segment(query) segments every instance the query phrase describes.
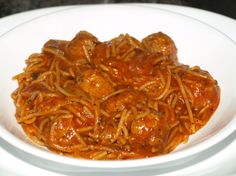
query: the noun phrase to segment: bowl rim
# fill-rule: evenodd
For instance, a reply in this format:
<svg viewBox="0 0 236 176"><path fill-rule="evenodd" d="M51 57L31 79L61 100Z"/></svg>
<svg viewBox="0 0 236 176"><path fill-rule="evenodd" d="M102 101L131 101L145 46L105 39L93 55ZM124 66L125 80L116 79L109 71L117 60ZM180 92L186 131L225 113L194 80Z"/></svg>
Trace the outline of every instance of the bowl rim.
<svg viewBox="0 0 236 176"><path fill-rule="evenodd" d="M0 133L2 138L10 144L17 148L34 156L47 160L57 163L72 166L92 168L106 169L110 169L114 168L116 169L127 168L133 168L149 166L163 164L177 160L183 159L192 155L192 150L196 150L195 154L199 153L215 145L227 137L236 130L235 128L236 120L236 116L234 116L230 122L222 129L208 139L189 148L160 156L156 156L148 158L144 158L131 160L94 160L75 158L65 156L56 154L49 151L40 149L38 146L34 146L28 143L24 142L10 133L5 128L0 125Z"/></svg>

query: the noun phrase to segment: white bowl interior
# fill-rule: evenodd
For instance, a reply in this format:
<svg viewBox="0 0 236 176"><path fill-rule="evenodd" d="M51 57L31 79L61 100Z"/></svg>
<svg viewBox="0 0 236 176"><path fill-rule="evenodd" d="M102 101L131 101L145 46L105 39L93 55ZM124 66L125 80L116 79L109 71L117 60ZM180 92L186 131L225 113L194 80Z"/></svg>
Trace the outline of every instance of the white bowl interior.
<svg viewBox="0 0 236 176"><path fill-rule="evenodd" d="M103 168L110 167L130 167L143 166L151 164L160 164L194 154L211 146L218 142L235 130L236 122L234 118L236 111L236 82L233 77L236 75L236 45L222 33L211 27L201 22L182 15L162 10L145 7L139 7L128 5L124 6L120 5L111 5L99 6L94 6L76 7L47 15L33 20L23 24L11 30L0 38L0 63L1 67L0 72L0 80L1 84L0 89L0 136L15 146L34 155L61 163L65 163L77 166L83 166L90 167L92 163L97 163L91 166ZM15 110L10 94L16 89L17 85L11 78L18 73L20 73L25 66L25 60L31 53L40 51L44 43L49 39L60 39L71 40L76 33L81 30L86 30L98 37L101 41L105 41L117 36L121 33L128 33L136 38L140 39L154 32L162 31L171 37L176 43L178 50L178 55L180 62L193 66L198 65L203 69L208 70L219 83L221 90L221 101L219 107L207 125L202 129L190 138L189 142L184 145L180 145L176 150L169 154L161 157L154 157L150 159L141 159L134 162L130 161L117 161L111 162L107 165L100 161L88 161L63 157L52 154L45 149L34 146L27 140L19 124L17 124L14 116Z"/></svg>

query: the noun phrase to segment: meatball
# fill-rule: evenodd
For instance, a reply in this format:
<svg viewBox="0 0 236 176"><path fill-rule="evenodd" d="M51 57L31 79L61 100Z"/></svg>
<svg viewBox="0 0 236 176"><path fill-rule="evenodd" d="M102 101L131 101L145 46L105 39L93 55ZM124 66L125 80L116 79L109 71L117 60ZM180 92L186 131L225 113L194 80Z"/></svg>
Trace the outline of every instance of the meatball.
<svg viewBox="0 0 236 176"><path fill-rule="evenodd" d="M79 59L85 59L91 55L92 55L92 51L93 51L95 46L98 41L96 37L89 33L84 31L81 31L76 35L74 39L69 42L66 48L66 53L70 59L74 60Z"/></svg>
<svg viewBox="0 0 236 176"><path fill-rule="evenodd" d="M79 84L80 88L89 94L98 98L100 98L104 97L112 92L113 92L113 88L110 82L103 76L101 72L97 70L89 69L83 73L82 78Z"/></svg>
<svg viewBox="0 0 236 176"><path fill-rule="evenodd" d="M145 49L152 53L160 53L164 55L164 56L168 56L174 59L174 60L178 58L176 58L177 49L174 42L170 37L165 34L161 32L159 32L150 35L143 39L142 42L145 47Z"/></svg>

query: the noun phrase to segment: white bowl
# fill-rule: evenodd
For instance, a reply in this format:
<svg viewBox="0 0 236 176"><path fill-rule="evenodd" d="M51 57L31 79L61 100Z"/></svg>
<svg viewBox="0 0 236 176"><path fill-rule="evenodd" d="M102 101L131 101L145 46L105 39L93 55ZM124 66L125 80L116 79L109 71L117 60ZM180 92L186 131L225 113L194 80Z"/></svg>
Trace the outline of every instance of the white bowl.
<svg viewBox="0 0 236 176"><path fill-rule="evenodd" d="M210 26L199 21L179 14L155 8L134 6L130 5L96 5L92 6L77 6L49 14L22 24L11 30L5 34L0 38L0 80L1 84L0 89L0 136L14 146L31 155L53 162L64 165L76 167L81 167L93 169L131 169L155 166L165 164L192 156L214 145L224 139L236 129L236 122L235 118L236 110L236 82L234 78L236 74L236 44L229 38L219 31ZM70 158L54 154L43 148L36 146L27 140L19 124L17 124L14 116L15 110L10 94L16 89L17 85L11 78L18 73L20 73L25 66L25 60L31 53L40 51L44 43L49 39L61 39L70 40L79 30L86 30L98 37L101 41L105 41L117 36L121 33L127 33L140 39L152 33L161 31L169 35L176 43L178 50L178 55L180 62L193 66L198 65L203 69L208 70L219 83L221 90L221 101L217 110L205 127L192 136L187 144L181 145L174 151L167 155L143 159L120 161L96 161ZM54 168L59 170L61 168Z"/></svg>

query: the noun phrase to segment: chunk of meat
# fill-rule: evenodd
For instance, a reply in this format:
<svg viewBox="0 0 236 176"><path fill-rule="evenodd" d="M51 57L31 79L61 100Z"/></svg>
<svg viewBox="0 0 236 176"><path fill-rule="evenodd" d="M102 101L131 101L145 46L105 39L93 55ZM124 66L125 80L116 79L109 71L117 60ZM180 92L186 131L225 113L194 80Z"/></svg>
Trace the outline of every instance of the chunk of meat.
<svg viewBox="0 0 236 176"><path fill-rule="evenodd" d="M102 43L98 44L95 46L93 54L91 58L93 63L96 65L98 65L104 62L107 58L107 51L110 50L110 49L107 43Z"/></svg>
<svg viewBox="0 0 236 176"><path fill-rule="evenodd" d="M182 75L183 83L184 83L186 87L191 93L193 97L193 108L198 111L203 108L207 106L216 109L218 105L220 98L220 91L219 87L216 82L207 71L201 70L199 68L192 70L194 69L188 68L190 69L182 70ZM186 80L191 80L189 81L184 81Z"/></svg>
<svg viewBox="0 0 236 176"><path fill-rule="evenodd" d="M217 108L220 98L220 90L218 86L214 85L210 85L206 83L202 82L195 82L191 84L188 84L189 88L193 95L194 99L193 104L193 108L198 111L205 107L212 108L210 109L214 110Z"/></svg>
<svg viewBox="0 0 236 176"><path fill-rule="evenodd" d="M66 46L69 42L70 41L60 40L55 40L51 39L49 40L44 44L43 49L44 50L46 48L51 48L56 50L60 50L62 53L63 51L66 47Z"/></svg>
<svg viewBox="0 0 236 176"><path fill-rule="evenodd" d="M94 124L94 115L93 111L92 111L88 108L80 104L69 104L64 107L65 108L71 112L72 112L75 117L80 119L78 120L80 121L77 121L76 127L80 127L92 125Z"/></svg>
<svg viewBox="0 0 236 176"><path fill-rule="evenodd" d="M91 69L85 71L82 76L81 83L80 81L79 85L81 89L89 94L98 98L100 98L104 97L112 92L113 92L113 88L110 82L102 75L100 71Z"/></svg>
<svg viewBox="0 0 236 176"><path fill-rule="evenodd" d="M149 58L147 54L144 52L140 50L136 50L135 54L129 62L128 64L129 72L132 76L143 75L151 75L153 71L153 65L151 61L152 58Z"/></svg>
<svg viewBox="0 0 236 176"><path fill-rule="evenodd" d="M145 117L134 120L133 121L131 125L131 142L138 143L141 145L145 145L156 146L160 145L165 141L162 141L166 134L166 126L165 128L166 123L164 119L154 117L152 114L150 114L146 116Z"/></svg>
<svg viewBox="0 0 236 176"><path fill-rule="evenodd" d="M84 31L81 31L76 35L74 39L69 42L66 49L66 53L69 57L69 58L73 60L80 59L85 59L89 56L93 54L92 53L96 44L98 41L96 37L89 33Z"/></svg>
<svg viewBox="0 0 236 176"><path fill-rule="evenodd" d="M75 123L73 118L58 118L58 120L54 120L56 121L46 123L44 128L42 132L44 135L45 139L47 142L48 147L56 149L61 148L63 151L70 152L72 146L74 146L78 144L82 144L83 145L78 139L74 125Z"/></svg>
<svg viewBox="0 0 236 176"><path fill-rule="evenodd" d="M111 97L102 104L103 107L109 112L116 112L121 111L125 108L132 107L132 106L141 102L145 100L147 98L141 92L131 91L126 91Z"/></svg>
<svg viewBox="0 0 236 176"><path fill-rule="evenodd" d="M143 39L142 42L144 45L146 50L147 50L152 53L161 53L166 56L170 56L176 59L177 48L176 47L174 42L170 37L163 33L162 32L158 32L150 35Z"/></svg>

